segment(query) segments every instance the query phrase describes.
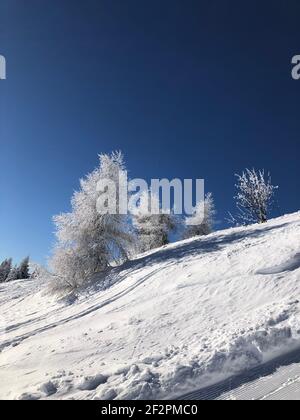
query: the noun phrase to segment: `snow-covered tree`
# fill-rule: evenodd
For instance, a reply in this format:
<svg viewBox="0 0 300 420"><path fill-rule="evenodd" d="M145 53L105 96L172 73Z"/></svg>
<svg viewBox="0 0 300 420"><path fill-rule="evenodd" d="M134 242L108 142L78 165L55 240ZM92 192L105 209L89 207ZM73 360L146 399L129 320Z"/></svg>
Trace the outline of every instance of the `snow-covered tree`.
<svg viewBox="0 0 300 420"><path fill-rule="evenodd" d="M11 258L3 261L0 266L0 283L5 282L7 279L12 268L12 260Z"/></svg>
<svg viewBox="0 0 300 420"><path fill-rule="evenodd" d="M30 276L29 271L29 257L26 257L20 264L18 268L18 278L21 279L29 279Z"/></svg>
<svg viewBox="0 0 300 420"><path fill-rule="evenodd" d="M12 268L9 273L6 279L6 282L14 281L20 279L19 272L19 270L17 266L16 266Z"/></svg>
<svg viewBox="0 0 300 420"><path fill-rule="evenodd" d="M46 269L45 267L37 263L30 261L29 264L29 268L30 278L33 279L40 279L49 278L51 275Z"/></svg>
<svg viewBox="0 0 300 420"><path fill-rule="evenodd" d="M0 266L0 283L2 282L6 282L21 279L27 279L30 277L29 270L29 257L27 257L19 264L21 265L12 267L12 259L5 259Z"/></svg>
<svg viewBox="0 0 300 420"><path fill-rule="evenodd" d="M237 209L237 214L234 216L230 215L231 219L231 222L237 225L245 225L253 223L263 223L267 222L270 209L272 208L275 191L279 187L272 185L270 173L265 174L264 170L257 171L254 169L251 170L247 169L240 175L236 175L238 181L236 185L237 190L237 194L235 197Z"/></svg>
<svg viewBox="0 0 300 420"><path fill-rule="evenodd" d="M172 212L164 212L160 207L159 198L150 192L146 191L141 195L139 206L132 218L134 227L138 238L138 244L137 248L138 252L145 252L149 250L163 246L169 243L169 234L176 229L176 219ZM159 214L153 214L153 210L157 213L159 208Z"/></svg>
<svg viewBox="0 0 300 420"><path fill-rule="evenodd" d="M95 170L80 181L80 190L74 193L71 202L73 211L54 217L54 221L56 228L57 243L50 264L56 276L56 287L73 289L81 285L94 274L105 270L114 262L119 262L127 259L127 251L132 241L132 235L130 231L126 215L120 214L118 210L116 214L100 212L98 206L99 200L104 199L108 204L116 201L117 211L120 199L119 188L120 178L125 174L125 166L123 156L119 151L109 155L105 154L99 155L100 161L99 165ZM103 185L109 180L116 188L99 189L99 185L103 180Z"/></svg>
<svg viewBox="0 0 300 420"><path fill-rule="evenodd" d="M213 196L212 193L208 193L205 198L203 202L198 203L194 212L191 216L187 216L185 219L185 225L184 238L190 238L196 236L202 236L210 234L213 230L214 220L216 213Z"/></svg>

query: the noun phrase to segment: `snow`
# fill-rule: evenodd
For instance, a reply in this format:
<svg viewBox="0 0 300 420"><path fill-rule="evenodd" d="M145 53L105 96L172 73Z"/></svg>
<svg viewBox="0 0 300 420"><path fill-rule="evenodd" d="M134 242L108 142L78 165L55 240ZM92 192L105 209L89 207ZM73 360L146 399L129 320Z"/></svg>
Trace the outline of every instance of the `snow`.
<svg viewBox="0 0 300 420"><path fill-rule="evenodd" d="M59 300L47 292L47 283L40 281L17 281L0 285L0 366L1 372L0 399L164 399L178 397L188 392L210 386L254 367L260 366L275 358L300 348L300 255L300 212L270 221L266 224L217 232L205 237L186 240L142 255L120 268L115 267L103 286L96 282L76 297Z"/></svg>
<svg viewBox="0 0 300 420"><path fill-rule="evenodd" d="M249 382L235 390L227 392L218 398L218 400L295 400L300 401L300 363L287 366L280 367L277 371L266 377L262 376L254 381Z"/></svg>

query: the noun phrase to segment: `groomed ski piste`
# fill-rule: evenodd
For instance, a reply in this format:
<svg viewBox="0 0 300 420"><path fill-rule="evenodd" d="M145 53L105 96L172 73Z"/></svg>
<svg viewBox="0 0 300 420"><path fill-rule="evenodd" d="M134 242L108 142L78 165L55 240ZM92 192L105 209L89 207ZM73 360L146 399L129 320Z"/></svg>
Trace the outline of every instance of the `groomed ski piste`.
<svg viewBox="0 0 300 420"><path fill-rule="evenodd" d="M178 242L140 256L120 267L113 269L104 282L100 275L90 286L76 295L61 299L49 294L47 280L18 281L0 285L0 399L81 399L130 400L179 399L300 399L299 387L300 381L300 212L269 221L265 224L219 231L208 236Z"/></svg>

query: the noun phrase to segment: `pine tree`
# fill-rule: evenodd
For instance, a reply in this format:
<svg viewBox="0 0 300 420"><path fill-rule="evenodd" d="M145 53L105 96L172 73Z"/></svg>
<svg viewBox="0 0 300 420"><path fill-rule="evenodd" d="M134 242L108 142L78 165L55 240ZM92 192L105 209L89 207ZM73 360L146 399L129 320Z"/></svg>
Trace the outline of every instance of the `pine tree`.
<svg viewBox="0 0 300 420"><path fill-rule="evenodd" d="M186 228L184 234L184 238L190 238L196 236L202 236L210 234L213 230L214 220L216 213L213 196L212 193L208 193L205 198L203 202L198 203L195 210L193 215L186 217L185 224Z"/></svg>
<svg viewBox="0 0 300 420"><path fill-rule="evenodd" d="M138 245L137 247L139 252L145 252L149 250L163 246L169 243L169 234L176 229L176 221L174 216L171 212L168 214L161 209L160 210L159 199L155 195L150 192L144 192L141 197L139 206L133 217L133 225L135 229L138 240ZM159 209L159 214L152 214L151 209Z"/></svg>
<svg viewBox="0 0 300 420"><path fill-rule="evenodd" d="M13 281L18 280L20 279L18 267L16 266L14 267L10 270L9 276L8 274L6 281L6 282L10 282Z"/></svg>
<svg viewBox="0 0 300 420"><path fill-rule="evenodd" d="M0 266L0 283L5 282L7 279L12 268L12 260L11 258L3 261Z"/></svg>
<svg viewBox="0 0 300 420"><path fill-rule="evenodd" d="M30 278L29 269L29 257L26 257L21 263L18 268L18 275L19 279L28 279Z"/></svg>

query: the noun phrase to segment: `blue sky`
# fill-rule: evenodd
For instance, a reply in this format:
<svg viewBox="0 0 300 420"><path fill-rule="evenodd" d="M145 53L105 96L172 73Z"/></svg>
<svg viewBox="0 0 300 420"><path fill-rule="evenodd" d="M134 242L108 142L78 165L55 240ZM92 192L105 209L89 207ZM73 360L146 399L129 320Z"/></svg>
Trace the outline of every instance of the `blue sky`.
<svg viewBox="0 0 300 420"><path fill-rule="evenodd" d="M300 5L298 1L248 1L116 0L0 0L0 51L7 59L7 80L0 83L0 259L11 255L17 260L28 254L35 260L44 262L53 244L52 215L68 210L71 193L78 187L78 179L96 166L98 153L119 149L123 151L132 177L153 178L205 178L207 190L214 192L219 219L223 221L233 204L234 174L247 167L264 168L271 171L275 183L280 185L277 214L295 211L300 208L299 123L300 82L291 78L291 57L300 53L299 34Z"/></svg>

